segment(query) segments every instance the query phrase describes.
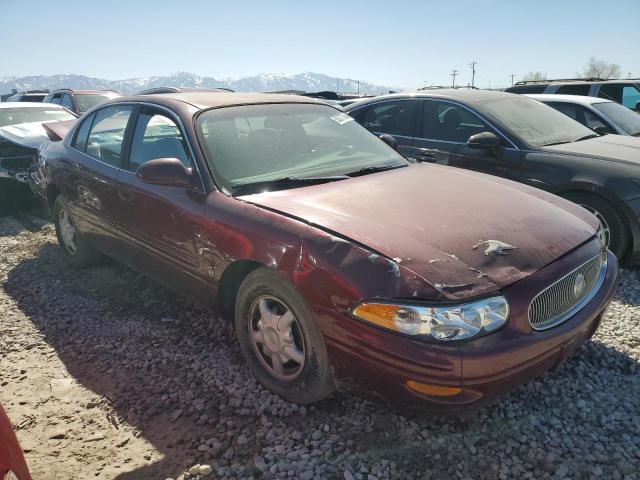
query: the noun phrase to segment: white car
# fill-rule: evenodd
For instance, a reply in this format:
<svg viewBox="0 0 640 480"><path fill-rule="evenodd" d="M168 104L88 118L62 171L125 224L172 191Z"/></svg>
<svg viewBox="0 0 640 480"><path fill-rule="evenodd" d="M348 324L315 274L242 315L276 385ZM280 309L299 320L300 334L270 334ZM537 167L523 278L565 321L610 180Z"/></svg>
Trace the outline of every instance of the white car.
<svg viewBox="0 0 640 480"><path fill-rule="evenodd" d="M44 124L51 124L63 121L75 121L77 115L58 105L32 102L1 102L0 107L0 215L4 214L16 207L22 202L29 191L25 184L29 181L29 173L39 146L44 142L50 139L50 135L45 128Z"/></svg>
<svg viewBox="0 0 640 480"><path fill-rule="evenodd" d="M633 111L613 101L596 97L572 95L550 94L528 94L527 96L542 102L554 108L600 134L611 134L640 136L640 114Z"/></svg>

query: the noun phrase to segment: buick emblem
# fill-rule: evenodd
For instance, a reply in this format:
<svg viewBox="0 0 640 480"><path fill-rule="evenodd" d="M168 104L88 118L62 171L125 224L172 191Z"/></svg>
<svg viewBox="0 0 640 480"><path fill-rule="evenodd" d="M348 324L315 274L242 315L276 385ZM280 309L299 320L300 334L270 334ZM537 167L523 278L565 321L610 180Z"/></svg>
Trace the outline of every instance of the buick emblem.
<svg viewBox="0 0 640 480"><path fill-rule="evenodd" d="M585 286L585 279L583 274L579 273L574 280L573 291L574 298L577 298L581 296L584 290Z"/></svg>

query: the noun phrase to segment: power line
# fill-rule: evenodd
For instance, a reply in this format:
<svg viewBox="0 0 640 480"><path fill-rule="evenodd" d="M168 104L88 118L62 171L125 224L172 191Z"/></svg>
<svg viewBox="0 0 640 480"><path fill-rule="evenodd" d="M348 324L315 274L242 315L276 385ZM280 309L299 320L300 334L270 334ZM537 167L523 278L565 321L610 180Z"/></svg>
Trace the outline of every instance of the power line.
<svg viewBox="0 0 640 480"><path fill-rule="evenodd" d="M458 77L458 71L454 69L451 74L452 78L452 87L455 88L455 79L457 75Z"/></svg>
<svg viewBox="0 0 640 480"><path fill-rule="evenodd" d="M475 76L476 70L475 72L475 67L477 64L477 62L473 61L468 65L472 67L472 76L471 87L473 88L475 85Z"/></svg>

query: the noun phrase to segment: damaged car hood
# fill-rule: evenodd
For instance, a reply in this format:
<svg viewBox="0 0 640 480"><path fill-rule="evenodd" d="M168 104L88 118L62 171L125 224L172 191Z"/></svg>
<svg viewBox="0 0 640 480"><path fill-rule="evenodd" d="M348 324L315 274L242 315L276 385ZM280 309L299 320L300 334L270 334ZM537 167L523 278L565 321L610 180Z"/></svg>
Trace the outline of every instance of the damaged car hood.
<svg viewBox="0 0 640 480"><path fill-rule="evenodd" d="M542 151L569 154L575 154L583 156L601 159L612 160L622 163L633 165L640 165L640 138L630 136L616 135L604 135L604 136L588 139L581 141L545 147L541 147Z"/></svg>
<svg viewBox="0 0 640 480"><path fill-rule="evenodd" d="M574 204L539 190L499 178L455 168L428 164L417 164L408 167L319 185L257 194L240 197L244 201L285 214L356 242L391 260L420 277L447 298L458 299L494 292L535 272L582 244L594 236L598 225L596 218Z"/></svg>
<svg viewBox="0 0 640 480"><path fill-rule="evenodd" d="M46 129L43 126L43 122L28 122L30 123L25 123L0 127L0 137L18 145L29 148L37 149L41 144L49 139Z"/></svg>

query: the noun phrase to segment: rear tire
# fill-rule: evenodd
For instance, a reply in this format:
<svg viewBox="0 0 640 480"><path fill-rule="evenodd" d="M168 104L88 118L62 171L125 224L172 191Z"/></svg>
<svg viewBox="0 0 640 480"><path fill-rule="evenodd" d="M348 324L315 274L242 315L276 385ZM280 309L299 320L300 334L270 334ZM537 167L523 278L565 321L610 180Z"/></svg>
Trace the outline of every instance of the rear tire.
<svg viewBox="0 0 640 480"><path fill-rule="evenodd" d="M67 258L74 266L82 268L92 266L98 263L102 257L101 253L91 247L76 229L75 222L70 212L67 199L62 195L58 195L54 201L53 212L53 219L59 245Z"/></svg>
<svg viewBox="0 0 640 480"><path fill-rule="evenodd" d="M303 298L292 285L274 271L266 267L260 267L249 274L241 284L236 298L235 315L236 332L244 358L255 376L264 387L279 395L288 401L300 404L308 404L316 402L330 395L335 389L332 370L329 361L323 336Z"/></svg>
<svg viewBox="0 0 640 480"><path fill-rule="evenodd" d="M631 243L630 234L624 219L609 202L597 196L588 193L578 192L574 192L563 196L565 198L581 206L589 211L597 217L605 229L605 233L609 237L608 248L621 260L623 260Z"/></svg>

